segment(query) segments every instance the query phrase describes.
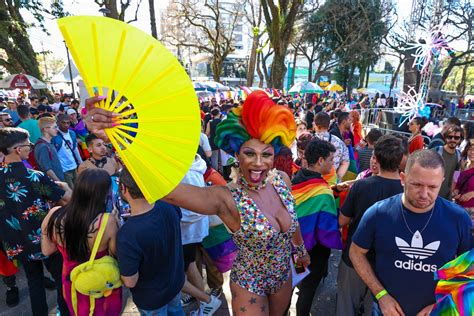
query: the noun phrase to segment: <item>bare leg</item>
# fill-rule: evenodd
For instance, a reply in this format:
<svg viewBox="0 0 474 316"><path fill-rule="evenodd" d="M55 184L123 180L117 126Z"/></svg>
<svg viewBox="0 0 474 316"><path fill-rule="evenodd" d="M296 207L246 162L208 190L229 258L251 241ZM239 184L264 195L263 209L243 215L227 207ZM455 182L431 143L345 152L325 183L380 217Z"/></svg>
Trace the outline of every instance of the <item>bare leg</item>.
<svg viewBox="0 0 474 316"><path fill-rule="evenodd" d="M202 291L204 291L204 285L203 278L199 271L197 267L196 262L192 262L189 266L186 272L186 274L190 283L191 283Z"/></svg>
<svg viewBox="0 0 474 316"><path fill-rule="evenodd" d="M230 287L232 295L232 304L233 314L239 316L269 316L269 307L268 300L267 296L260 296L250 292L231 281L230 283Z"/></svg>
<svg viewBox="0 0 474 316"><path fill-rule="evenodd" d="M269 305L269 316L280 316L284 314L290 302L292 294L292 279L290 274L289 280L283 284L279 291L273 294L268 295Z"/></svg>
<svg viewBox="0 0 474 316"><path fill-rule="evenodd" d="M208 303L211 299L210 296L200 289L192 284L187 278L183 287L182 292L183 292L190 295L200 301Z"/></svg>

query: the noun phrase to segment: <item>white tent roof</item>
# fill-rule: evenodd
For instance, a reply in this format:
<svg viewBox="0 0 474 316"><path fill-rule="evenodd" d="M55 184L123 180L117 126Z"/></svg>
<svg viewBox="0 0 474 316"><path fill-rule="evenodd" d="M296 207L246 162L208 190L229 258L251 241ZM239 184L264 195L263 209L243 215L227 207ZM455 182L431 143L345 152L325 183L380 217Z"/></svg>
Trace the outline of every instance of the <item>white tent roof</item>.
<svg viewBox="0 0 474 316"><path fill-rule="evenodd" d="M60 72L52 77L50 81L50 83L55 83L70 82L71 78L69 72L68 64L66 64ZM71 61L71 69L72 77L73 81L77 81L82 78L81 77L77 68L74 63L74 62Z"/></svg>

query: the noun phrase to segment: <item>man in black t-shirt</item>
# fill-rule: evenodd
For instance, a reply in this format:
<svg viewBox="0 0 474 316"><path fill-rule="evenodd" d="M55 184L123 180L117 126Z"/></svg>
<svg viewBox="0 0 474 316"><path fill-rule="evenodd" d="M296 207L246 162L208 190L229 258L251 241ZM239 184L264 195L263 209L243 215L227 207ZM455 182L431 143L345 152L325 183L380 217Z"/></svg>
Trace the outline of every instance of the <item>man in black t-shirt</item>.
<svg viewBox="0 0 474 316"><path fill-rule="evenodd" d="M349 258L349 250L352 240L352 236L356 230L361 219L366 210L375 203L392 196L403 192L398 169L404 153L404 147L401 140L393 136L387 135L380 138L375 145L374 150L374 155L375 159L380 166L380 173L376 176L371 177L357 181L352 187L342 207L339 217L339 225L344 226L349 225L347 241L343 250L342 258L339 266L338 279L338 296L336 315L341 316L351 316L358 315L360 307L364 305L364 315L370 315L372 306L371 297L366 295L368 292L367 287L354 269Z"/></svg>
<svg viewBox="0 0 474 316"><path fill-rule="evenodd" d="M222 120L221 115L221 110L217 107L215 107L210 111L212 118L207 124L206 128L205 133L209 138L209 140L212 152L211 161L212 167L216 170L220 170L221 157L220 156L220 150L214 142L215 134L217 126Z"/></svg>
<svg viewBox="0 0 474 316"><path fill-rule="evenodd" d="M131 291L133 299L141 314L152 315L159 315L168 313L168 315L184 315L181 304L180 292L185 282L180 223L181 215L180 209L167 203L159 201L153 204L148 203L128 170L124 168L120 176L120 192L130 205L131 209L131 216L120 229L117 235L117 255L122 281Z"/></svg>

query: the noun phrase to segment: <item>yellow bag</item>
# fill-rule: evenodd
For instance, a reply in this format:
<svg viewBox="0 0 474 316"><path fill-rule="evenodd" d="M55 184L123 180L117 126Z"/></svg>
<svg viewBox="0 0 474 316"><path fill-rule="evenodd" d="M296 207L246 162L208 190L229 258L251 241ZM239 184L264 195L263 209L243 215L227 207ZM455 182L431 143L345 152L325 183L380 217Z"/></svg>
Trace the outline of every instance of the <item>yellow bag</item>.
<svg viewBox="0 0 474 316"><path fill-rule="evenodd" d="M116 259L110 256L105 256L99 259L94 260L107 224L110 213L103 214L102 220L93 248L89 261L81 264L74 268L71 272L70 278L72 283L71 286L71 293L72 303L75 315L78 315L77 310L77 296L76 291L82 294L90 297L90 311L89 315L92 316L94 312L96 298L106 297L110 295L114 289L121 287L122 283L120 277L120 273Z"/></svg>

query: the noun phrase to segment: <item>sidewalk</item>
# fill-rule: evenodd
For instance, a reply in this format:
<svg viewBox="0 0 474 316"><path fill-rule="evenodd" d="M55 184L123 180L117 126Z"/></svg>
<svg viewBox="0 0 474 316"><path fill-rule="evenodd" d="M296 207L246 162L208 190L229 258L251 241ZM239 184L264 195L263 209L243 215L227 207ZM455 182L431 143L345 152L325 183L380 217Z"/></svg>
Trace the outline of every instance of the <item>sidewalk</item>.
<svg viewBox="0 0 474 316"><path fill-rule="evenodd" d="M340 251L333 251L329 264L329 274L324 283L320 285L316 294L316 298L313 302L312 311L313 315L325 315L329 316L335 314L336 290L336 285L337 269L340 258ZM0 316L27 316L31 315L31 311L26 280L24 273L21 269L17 276L17 284L20 290L20 304L14 308L10 308L5 305L5 298L4 294L6 290L4 284L0 282ZM215 316L227 316L232 315L231 304L231 296L229 286L229 273L225 273L224 290L221 298L224 301ZM129 290L124 290L124 307L122 315L139 315L136 307L132 300ZM49 308L50 306L50 315L56 315L55 300L55 291L46 291ZM297 288L294 292L290 309L290 316L296 315L295 306L297 298Z"/></svg>

